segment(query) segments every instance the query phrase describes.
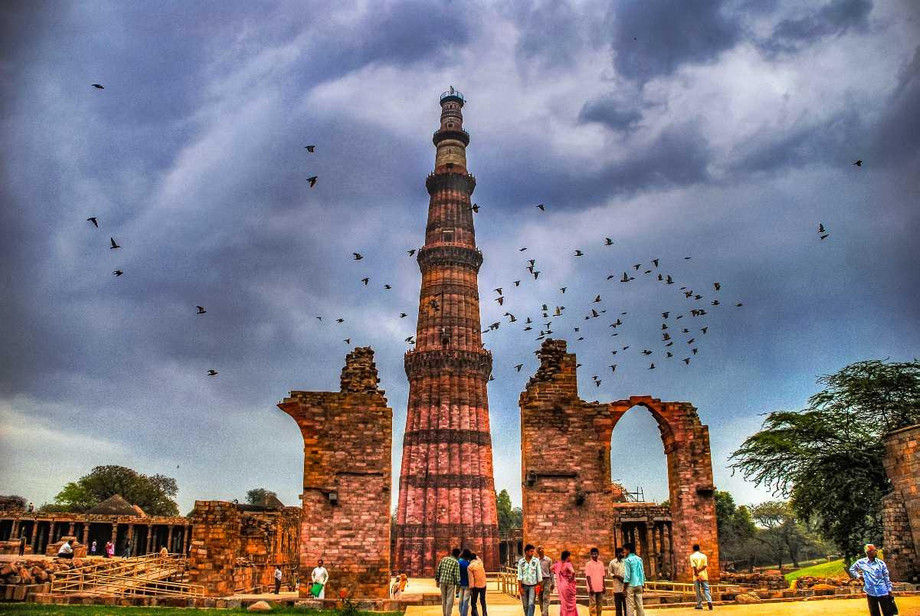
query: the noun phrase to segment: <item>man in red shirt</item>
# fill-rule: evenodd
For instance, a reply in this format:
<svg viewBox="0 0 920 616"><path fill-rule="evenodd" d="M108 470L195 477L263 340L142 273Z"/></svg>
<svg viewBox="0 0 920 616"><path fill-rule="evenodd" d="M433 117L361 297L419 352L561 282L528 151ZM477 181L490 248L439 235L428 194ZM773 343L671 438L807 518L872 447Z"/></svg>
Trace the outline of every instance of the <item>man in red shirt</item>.
<svg viewBox="0 0 920 616"><path fill-rule="evenodd" d="M605 590L605 580L606 568L603 563L599 558L599 551L596 547L590 549L590 559L586 564L584 569L589 595L589 610L593 615L596 611L596 616L602 616Z"/></svg>

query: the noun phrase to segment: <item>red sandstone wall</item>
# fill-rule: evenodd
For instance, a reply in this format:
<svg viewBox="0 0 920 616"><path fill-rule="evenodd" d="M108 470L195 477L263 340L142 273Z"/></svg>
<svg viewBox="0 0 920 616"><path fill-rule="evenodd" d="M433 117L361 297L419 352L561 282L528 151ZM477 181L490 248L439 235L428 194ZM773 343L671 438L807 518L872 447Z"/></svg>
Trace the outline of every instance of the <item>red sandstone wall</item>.
<svg viewBox="0 0 920 616"><path fill-rule="evenodd" d="M342 590L361 598L385 598L388 594L390 547L390 516L392 413L381 390L377 389L377 373L370 347L357 349L347 357L343 371L341 392L310 392L294 391L278 406L296 420L304 436L304 471L303 512L300 535L300 595L307 596L311 572L321 557L330 575L326 590L326 598L337 597Z"/></svg>
<svg viewBox="0 0 920 616"><path fill-rule="evenodd" d="M920 556L916 550L920 545L920 454L920 424L893 432L886 437L884 464L886 472L892 483L892 492L883 498L884 541L885 558L893 581L918 581L920 577Z"/></svg>
<svg viewBox="0 0 920 616"><path fill-rule="evenodd" d="M691 544L698 543L710 559L710 580L718 581L718 549L708 428L702 425L693 406L686 403L665 403L647 396L606 404L585 402L578 398L575 354L567 354L565 341L546 340L541 350L541 366L520 397L521 419L524 531L524 543L542 544L554 557L565 548L584 560L591 546L597 546L603 554L610 555L621 541L616 535L617 523L630 513L619 504L623 494L611 483L610 440L615 424L626 411L637 405L645 406L659 422L668 463L671 516L670 536L664 538L674 555L672 561L677 580L689 582L691 575L688 562ZM643 539L650 551L654 538Z"/></svg>

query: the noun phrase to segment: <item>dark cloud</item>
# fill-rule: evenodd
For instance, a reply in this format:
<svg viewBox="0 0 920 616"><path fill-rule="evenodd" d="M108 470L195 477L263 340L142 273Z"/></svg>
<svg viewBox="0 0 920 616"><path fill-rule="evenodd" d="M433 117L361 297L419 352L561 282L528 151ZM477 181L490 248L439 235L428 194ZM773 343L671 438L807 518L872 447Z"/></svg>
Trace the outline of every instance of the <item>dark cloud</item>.
<svg viewBox="0 0 920 616"><path fill-rule="evenodd" d="M771 53L790 52L807 45L813 45L825 37L841 35L851 29L862 29L868 25L868 17L873 5L871 0L833 0L802 17L784 19L777 24L768 40L762 43L762 47Z"/></svg>
<svg viewBox="0 0 920 616"><path fill-rule="evenodd" d="M610 97L605 97L586 102L581 108L578 118L579 122L592 122L601 124L615 131L628 131L634 128L642 120L642 110L636 106Z"/></svg>
<svg viewBox="0 0 920 616"><path fill-rule="evenodd" d="M882 107L884 114L882 118L872 130L870 147L873 158L882 164L915 161L920 157L920 146L916 135L920 135L920 84L920 47L917 47L911 61L902 68L897 86Z"/></svg>
<svg viewBox="0 0 920 616"><path fill-rule="evenodd" d="M723 10L722 3L709 0L685 0L661 2L618 2L614 4L610 18L612 22L612 44L615 68L621 75L644 82L655 77L669 75L684 64L714 61L721 52L733 47L741 38L741 29L735 18Z"/></svg>
<svg viewBox="0 0 920 616"><path fill-rule="evenodd" d="M516 58L519 72L529 76L545 76L545 69L564 69L575 64L578 53L586 47L593 47L602 41L602 20L593 18L591 6L574 6L566 1L537 4L521 3L510 8L508 17L520 28L516 49Z"/></svg>

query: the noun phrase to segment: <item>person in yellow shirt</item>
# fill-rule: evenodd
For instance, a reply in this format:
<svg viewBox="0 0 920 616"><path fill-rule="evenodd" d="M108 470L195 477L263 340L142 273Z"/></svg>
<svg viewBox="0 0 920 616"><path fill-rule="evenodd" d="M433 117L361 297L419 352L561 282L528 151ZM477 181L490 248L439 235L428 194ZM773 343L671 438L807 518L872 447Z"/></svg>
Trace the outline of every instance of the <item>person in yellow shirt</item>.
<svg viewBox="0 0 920 616"><path fill-rule="evenodd" d="M705 598L709 610L713 610L713 606L708 581L708 558L700 551L700 547L697 543L692 546L694 551L690 558L690 564L693 572L694 586L697 602L695 609L703 610L702 603Z"/></svg>

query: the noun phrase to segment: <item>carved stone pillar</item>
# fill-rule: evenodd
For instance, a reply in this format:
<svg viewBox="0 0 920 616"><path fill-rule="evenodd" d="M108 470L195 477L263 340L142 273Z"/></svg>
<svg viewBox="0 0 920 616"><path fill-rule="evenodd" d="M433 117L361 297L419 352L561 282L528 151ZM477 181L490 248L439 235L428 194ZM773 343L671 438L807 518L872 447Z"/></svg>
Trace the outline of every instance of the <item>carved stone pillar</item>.
<svg viewBox="0 0 920 616"><path fill-rule="evenodd" d="M169 552L173 552L173 548L172 544L173 534L174 525L170 524L168 528L168 534L167 541L166 545Z"/></svg>
<svg viewBox="0 0 920 616"><path fill-rule="evenodd" d="M147 532L146 553L150 553L152 551L153 529L153 525L147 524Z"/></svg>

